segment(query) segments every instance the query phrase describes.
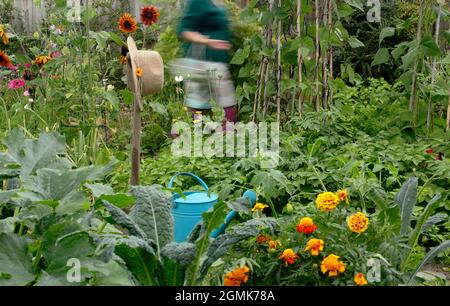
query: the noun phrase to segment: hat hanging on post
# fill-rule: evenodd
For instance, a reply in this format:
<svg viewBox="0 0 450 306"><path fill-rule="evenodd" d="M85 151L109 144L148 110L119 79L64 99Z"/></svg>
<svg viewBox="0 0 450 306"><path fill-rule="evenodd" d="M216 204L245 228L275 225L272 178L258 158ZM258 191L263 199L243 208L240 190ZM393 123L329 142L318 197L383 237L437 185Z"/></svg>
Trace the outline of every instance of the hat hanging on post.
<svg viewBox="0 0 450 306"><path fill-rule="evenodd" d="M128 88L142 97L158 92L162 89L164 81L164 68L163 61L159 53L155 51L145 50L138 50L134 39L130 36L127 40L129 55L127 70ZM136 69L138 68L142 69L143 73L139 80L138 76L136 74ZM142 105L140 105L141 110L142 112Z"/></svg>

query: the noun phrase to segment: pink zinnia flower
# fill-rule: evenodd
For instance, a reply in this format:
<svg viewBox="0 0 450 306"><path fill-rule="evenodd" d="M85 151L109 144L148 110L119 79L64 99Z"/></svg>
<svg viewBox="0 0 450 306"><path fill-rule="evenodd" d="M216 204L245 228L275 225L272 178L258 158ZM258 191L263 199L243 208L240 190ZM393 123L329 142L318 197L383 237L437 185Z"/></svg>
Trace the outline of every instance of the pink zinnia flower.
<svg viewBox="0 0 450 306"><path fill-rule="evenodd" d="M26 63L25 66L25 68L29 68L33 65L30 63Z"/></svg>
<svg viewBox="0 0 450 306"><path fill-rule="evenodd" d="M15 80L11 80L8 85L9 89L13 89L15 90L25 86L26 84L25 80L23 79L13 79Z"/></svg>
<svg viewBox="0 0 450 306"><path fill-rule="evenodd" d="M59 51L54 51L52 52L51 53L51 57L54 58L58 58L63 54Z"/></svg>

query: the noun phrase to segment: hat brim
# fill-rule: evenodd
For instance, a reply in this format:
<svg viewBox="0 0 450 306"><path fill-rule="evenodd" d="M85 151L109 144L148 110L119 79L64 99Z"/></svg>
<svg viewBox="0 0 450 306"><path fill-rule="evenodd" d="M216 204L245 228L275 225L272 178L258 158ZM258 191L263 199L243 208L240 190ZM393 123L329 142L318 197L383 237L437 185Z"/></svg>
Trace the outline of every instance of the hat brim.
<svg viewBox="0 0 450 306"><path fill-rule="evenodd" d="M128 50L129 54L128 65L127 73L128 87L135 93L139 95L141 94L140 86L139 85L138 78L135 72L138 67L136 62L137 54L138 49L134 40L130 35L127 40Z"/></svg>

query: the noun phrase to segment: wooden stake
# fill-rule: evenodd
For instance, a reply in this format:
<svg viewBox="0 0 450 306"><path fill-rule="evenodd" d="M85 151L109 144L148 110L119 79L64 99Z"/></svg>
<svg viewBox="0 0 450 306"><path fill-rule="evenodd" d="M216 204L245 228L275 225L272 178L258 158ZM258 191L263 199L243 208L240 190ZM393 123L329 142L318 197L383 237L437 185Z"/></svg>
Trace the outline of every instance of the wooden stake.
<svg viewBox="0 0 450 306"><path fill-rule="evenodd" d="M141 110L140 112L141 99L140 94L134 92L133 115L133 124L132 143L132 147L131 176L131 180L130 182L132 186L139 185L140 181L139 179L140 165L141 141Z"/></svg>

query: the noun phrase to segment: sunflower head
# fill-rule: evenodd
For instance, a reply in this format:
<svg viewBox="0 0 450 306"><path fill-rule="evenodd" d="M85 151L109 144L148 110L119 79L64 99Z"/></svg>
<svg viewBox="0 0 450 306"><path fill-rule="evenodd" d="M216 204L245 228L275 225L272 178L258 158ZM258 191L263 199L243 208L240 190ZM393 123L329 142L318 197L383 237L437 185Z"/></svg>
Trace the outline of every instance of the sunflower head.
<svg viewBox="0 0 450 306"><path fill-rule="evenodd" d="M1 50L0 51L0 66L7 67L11 67L12 65L12 63L10 59L6 53Z"/></svg>
<svg viewBox="0 0 450 306"><path fill-rule="evenodd" d="M119 22L119 29L124 33L134 33L138 28L137 22L135 20L130 14L126 13L125 13L120 17Z"/></svg>
<svg viewBox="0 0 450 306"><path fill-rule="evenodd" d="M140 17L143 24L147 25L145 26L150 26L157 21L160 15L160 14L155 6L144 6L142 10L141 11Z"/></svg>

